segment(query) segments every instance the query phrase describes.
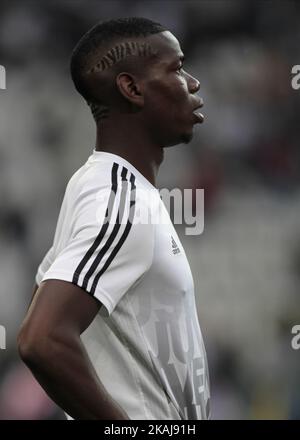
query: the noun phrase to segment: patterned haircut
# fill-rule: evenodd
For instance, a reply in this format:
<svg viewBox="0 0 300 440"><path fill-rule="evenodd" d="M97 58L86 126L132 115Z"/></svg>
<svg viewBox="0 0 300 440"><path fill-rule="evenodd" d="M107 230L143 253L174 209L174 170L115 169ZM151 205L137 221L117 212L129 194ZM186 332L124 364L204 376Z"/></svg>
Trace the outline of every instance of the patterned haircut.
<svg viewBox="0 0 300 440"><path fill-rule="evenodd" d="M117 19L98 23L85 34L80 40L74 49L71 58L70 66L72 79L77 90L89 104L95 119L98 112L92 91L89 87L88 77L91 73L104 71L129 56L138 56L147 57L155 54L150 46L147 42L135 41L135 39L166 31L162 25L146 18L132 17L127 18ZM111 42L112 47L101 54L102 47L109 47ZM103 109L102 105L100 113L104 114Z"/></svg>
<svg viewBox="0 0 300 440"><path fill-rule="evenodd" d="M113 47L99 60L97 64L89 69L87 73L101 72L111 67L120 61L123 60L129 56L139 56L146 57L157 54L156 53L149 44L140 42L128 41L117 44Z"/></svg>

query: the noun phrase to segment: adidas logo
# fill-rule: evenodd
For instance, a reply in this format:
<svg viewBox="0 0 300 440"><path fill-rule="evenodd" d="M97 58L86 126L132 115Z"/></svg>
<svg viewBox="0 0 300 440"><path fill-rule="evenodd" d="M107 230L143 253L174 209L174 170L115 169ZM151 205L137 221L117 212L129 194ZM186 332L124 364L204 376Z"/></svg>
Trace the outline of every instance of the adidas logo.
<svg viewBox="0 0 300 440"><path fill-rule="evenodd" d="M174 236L171 236L172 244L172 251L175 256L177 254L180 253L180 250L173 237Z"/></svg>

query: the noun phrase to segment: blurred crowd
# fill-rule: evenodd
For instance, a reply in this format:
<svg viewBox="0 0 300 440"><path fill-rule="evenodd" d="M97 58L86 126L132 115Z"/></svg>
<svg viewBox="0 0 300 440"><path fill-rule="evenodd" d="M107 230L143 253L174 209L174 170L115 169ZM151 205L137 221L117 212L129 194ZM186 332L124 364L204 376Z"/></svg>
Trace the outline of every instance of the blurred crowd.
<svg viewBox="0 0 300 440"><path fill-rule="evenodd" d="M0 233L0 324L6 327L6 350L0 350L0 419L55 419L64 417L61 412L47 397L17 356L16 336L30 299L37 266L50 246L66 183L74 171L82 165L91 153L95 142L94 124L87 106L73 88L69 73L69 61L71 50L82 34L97 21L126 16L143 16L160 22L176 35L186 56L185 68L200 80L204 107L205 123L197 127L193 141L167 150L159 178L160 188L205 188L205 229L201 236L187 236L179 225L178 230L190 262L195 281L199 319L206 343L211 378L212 419L300 419L299 379L300 353L291 348L292 326L300 323L300 152L299 148L300 92L291 88L291 67L300 63L299 37L300 4L292 1L241 2L233 0L92 1L74 0L12 1L0 0L0 64L6 67L7 89L0 91Z"/></svg>

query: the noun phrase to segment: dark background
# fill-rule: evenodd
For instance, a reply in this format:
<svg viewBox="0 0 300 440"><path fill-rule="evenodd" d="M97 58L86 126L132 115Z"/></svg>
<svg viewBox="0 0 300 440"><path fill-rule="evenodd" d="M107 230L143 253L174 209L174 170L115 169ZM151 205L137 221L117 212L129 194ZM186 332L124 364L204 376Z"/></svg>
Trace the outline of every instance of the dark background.
<svg viewBox="0 0 300 440"><path fill-rule="evenodd" d="M237 419L246 418L292 419L300 417L299 378L300 352L291 348L291 328L300 322L299 278L300 274L300 181L299 142L300 92L291 87L291 67L300 63L300 5L291 1L237 1L225 0L191 1L95 1L68 0L51 1L6 1L0 0L0 64L6 67L8 89L0 91L0 322L7 330L7 349L0 351L0 419L53 419L63 417L18 359L16 348L16 334L27 307L37 266L51 243L66 183L74 171L84 163L94 147L95 137L93 121L86 105L74 89L69 74L69 59L72 48L84 32L99 20L128 16L143 16L160 22L171 30L180 41L186 57L185 68L200 80L204 105L205 123L198 126L192 143L168 149L160 174L159 186L170 188L205 188L205 230L201 236L186 236L182 227L177 229L190 261L195 281L199 318L207 348L211 380L213 418Z"/></svg>

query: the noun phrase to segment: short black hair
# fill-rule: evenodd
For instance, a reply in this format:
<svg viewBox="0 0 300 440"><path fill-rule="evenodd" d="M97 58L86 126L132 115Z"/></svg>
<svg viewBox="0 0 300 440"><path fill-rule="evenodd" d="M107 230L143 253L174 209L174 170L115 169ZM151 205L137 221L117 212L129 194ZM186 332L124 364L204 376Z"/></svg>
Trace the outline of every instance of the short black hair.
<svg viewBox="0 0 300 440"><path fill-rule="evenodd" d="M166 29L161 24L145 18L139 17L131 17L125 18L115 19L98 23L87 32L79 41L72 52L70 66L72 79L77 90L83 97L86 101L90 101L92 98L83 75L87 60L95 54L103 44L107 44L117 38L123 39L135 37L146 37L150 35L166 31Z"/></svg>

